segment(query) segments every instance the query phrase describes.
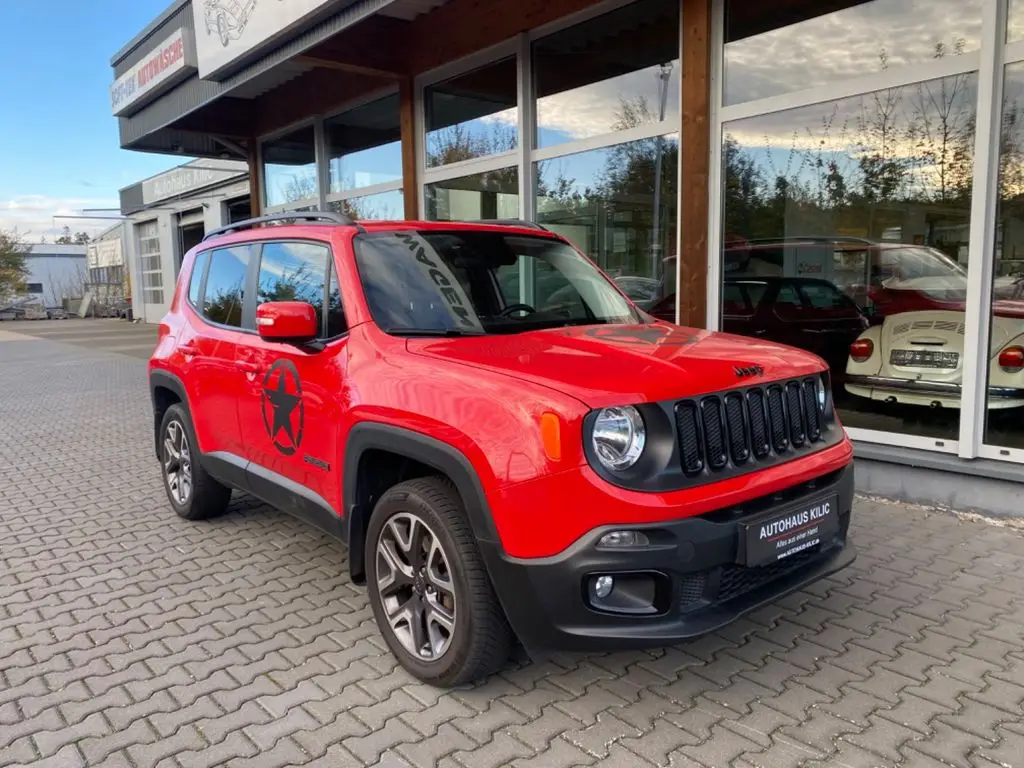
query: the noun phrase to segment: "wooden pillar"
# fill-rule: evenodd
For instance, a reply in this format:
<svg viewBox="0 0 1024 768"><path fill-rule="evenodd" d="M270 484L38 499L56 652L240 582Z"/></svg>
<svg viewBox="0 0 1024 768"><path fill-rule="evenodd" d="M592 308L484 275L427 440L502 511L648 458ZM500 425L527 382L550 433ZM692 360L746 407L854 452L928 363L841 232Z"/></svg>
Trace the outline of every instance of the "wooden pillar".
<svg viewBox="0 0 1024 768"><path fill-rule="evenodd" d="M408 220L418 219L420 215L418 208L419 199L416 139L415 96L413 78L408 76L401 78L399 86L400 132L401 142L404 208L404 218Z"/></svg>
<svg viewBox="0 0 1024 768"><path fill-rule="evenodd" d="M248 164L248 169L250 193L250 216L257 217L261 215L262 183L258 154L258 143L257 139L253 138L249 141Z"/></svg>
<svg viewBox="0 0 1024 768"><path fill-rule="evenodd" d="M706 326L707 306L709 182L710 142L719 138L710 136L710 48L711 0L680 0L682 29L681 110L679 201L679 324L702 328Z"/></svg>

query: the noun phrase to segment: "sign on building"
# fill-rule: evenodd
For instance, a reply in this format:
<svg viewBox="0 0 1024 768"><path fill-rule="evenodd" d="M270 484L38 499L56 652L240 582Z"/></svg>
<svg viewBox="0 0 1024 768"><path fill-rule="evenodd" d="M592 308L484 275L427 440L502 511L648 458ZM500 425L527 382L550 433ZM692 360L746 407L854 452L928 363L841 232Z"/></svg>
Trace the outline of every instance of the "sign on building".
<svg viewBox="0 0 1024 768"><path fill-rule="evenodd" d="M141 182L143 204L148 205L163 200L184 195L247 173L247 164L234 161L221 161L210 159L195 161Z"/></svg>
<svg viewBox="0 0 1024 768"><path fill-rule="evenodd" d="M98 241L91 243L87 246L87 265L89 269L124 266L122 243L120 238Z"/></svg>
<svg viewBox="0 0 1024 768"><path fill-rule="evenodd" d="M215 75L240 57L283 37L297 25L334 0L192 0L199 74L203 79Z"/></svg>
<svg viewBox="0 0 1024 768"><path fill-rule="evenodd" d="M184 30L179 28L116 80L110 88L112 111L115 116L125 115L176 84L196 70L195 56L186 38Z"/></svg>

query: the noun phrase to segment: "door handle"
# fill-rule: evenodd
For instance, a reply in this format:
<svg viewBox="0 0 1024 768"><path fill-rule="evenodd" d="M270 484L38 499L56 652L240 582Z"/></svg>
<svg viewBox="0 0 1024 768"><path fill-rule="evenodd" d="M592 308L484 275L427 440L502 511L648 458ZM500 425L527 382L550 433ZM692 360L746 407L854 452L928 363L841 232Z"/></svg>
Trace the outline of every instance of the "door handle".
<svg viewBox="0 0 1024 768"><path fill-rule="evenodd" d="M260 370L260 366L253 362L241 360L236 360L235 363L240 370L245 372L255 374Z"/></svg>
<svg viewBox="0 0 1024 768"><path fill-rule="evenodd" d="M195 356L199 354L199 350L195 347L191 345L187 344L183 344L177 348L184 354L190 356Z"/></svg>

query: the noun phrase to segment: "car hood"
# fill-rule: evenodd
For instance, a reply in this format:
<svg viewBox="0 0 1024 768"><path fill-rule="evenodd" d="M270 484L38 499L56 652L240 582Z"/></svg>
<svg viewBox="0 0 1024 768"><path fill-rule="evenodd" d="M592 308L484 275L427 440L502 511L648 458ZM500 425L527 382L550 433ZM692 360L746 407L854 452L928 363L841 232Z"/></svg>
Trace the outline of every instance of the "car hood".
<svg viewBox="0 0 1024 768"><path fill-rule="evenodd" d="M409 352L519 378L563 392L592 407L683 398L699 394L819 372L827 366L817 357L801 350L756 339L659 323L654 324L579 326L515 334L445 339L408 339Z"/></svg>

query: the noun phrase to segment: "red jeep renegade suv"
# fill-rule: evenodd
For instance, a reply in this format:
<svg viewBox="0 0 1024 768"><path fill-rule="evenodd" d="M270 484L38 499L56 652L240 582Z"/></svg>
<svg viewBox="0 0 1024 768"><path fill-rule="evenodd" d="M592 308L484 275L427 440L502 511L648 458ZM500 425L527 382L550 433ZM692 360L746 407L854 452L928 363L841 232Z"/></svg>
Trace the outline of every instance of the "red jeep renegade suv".
<svg viewBox="0 0 1024 768"><path fill-rule="evenodd" d="M486 675L504 664L516 639L533 658L555 651L665 645L713 630L754 608L851 564L856 554L847 539L853 495L852 449L833 408L827 366L813 355L780 345L664 323L639 310L604 273L560 236L528 223L355 222L334 214L315 212L261 217L215 231L188 253L149 368L157 452L171 505L184 519L206 519L224 511L233 488L249 493L348 544L350 578L367 587L373 613L390 648L409 672L432 685L453 686Z"/></svg>

